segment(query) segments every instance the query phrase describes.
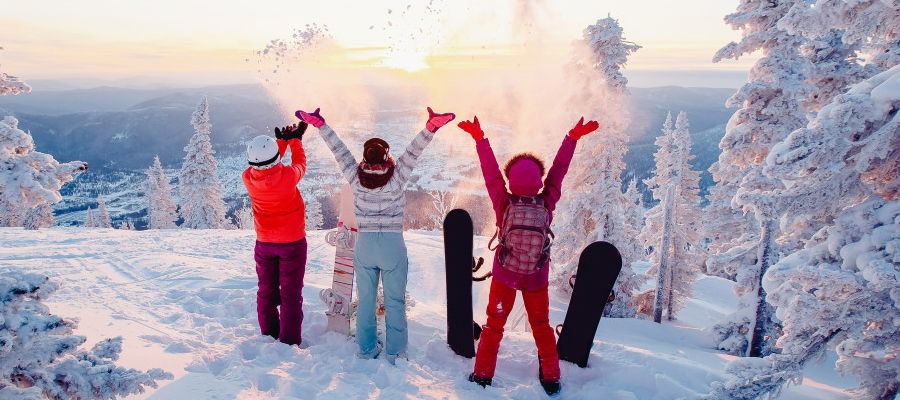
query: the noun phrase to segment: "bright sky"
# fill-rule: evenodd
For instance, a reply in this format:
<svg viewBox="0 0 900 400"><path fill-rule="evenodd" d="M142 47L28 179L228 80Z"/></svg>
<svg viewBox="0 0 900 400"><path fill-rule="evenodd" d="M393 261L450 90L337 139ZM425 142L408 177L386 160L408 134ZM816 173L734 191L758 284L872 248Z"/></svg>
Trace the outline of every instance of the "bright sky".
<svg viewBox="0 0 900 400"><path fill-rule="evenodd" d="M215 2L192 0L39 0L5 0L0 15L0 71L26 79L95 78L121 78L131 76L190 77L223 83L254 81L256 53L274 39L290 39L293 33L311 23L325 28L346 51L346 60L336 60L334 68L351 67L454 68L514 67L536 55L522 52L523 43L541 40L540 55L568 55L570 41L580 39L584 28L609 15L620 22L626 39L644 47L629 58L626 74L637 87L666 85L736 87L744 81L751 61L710 62L716 50L741 36L725 24L722 17L734 11L738 0L577 0L435 0L427 1L363 0L279 1L222 0Z"/></svg>

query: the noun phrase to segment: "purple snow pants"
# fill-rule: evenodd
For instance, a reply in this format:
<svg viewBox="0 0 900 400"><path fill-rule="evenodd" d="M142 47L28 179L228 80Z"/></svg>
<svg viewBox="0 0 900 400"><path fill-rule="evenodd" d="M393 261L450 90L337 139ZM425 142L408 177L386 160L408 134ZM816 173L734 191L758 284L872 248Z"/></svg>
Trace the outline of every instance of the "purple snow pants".
<svg viewBox="0 0 900 400"><path fill-rule="evenodd" d="M254 253L258 278L257 309L261 333L273 337L286 344L292 345L301 343L301 325L303 318L302 306L303 300L302 291L307 255L307 242L305 238L298 241L287 243L256 242Z"/></svg>

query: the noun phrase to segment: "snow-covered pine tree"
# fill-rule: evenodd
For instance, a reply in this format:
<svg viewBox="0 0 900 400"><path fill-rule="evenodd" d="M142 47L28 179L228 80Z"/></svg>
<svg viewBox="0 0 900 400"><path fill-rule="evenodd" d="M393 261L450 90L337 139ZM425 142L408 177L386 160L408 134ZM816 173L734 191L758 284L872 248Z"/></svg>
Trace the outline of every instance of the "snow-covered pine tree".
<svg viewBox="0 0 900 400"><path fill-rule="evenodd" d="M85 220L83 227L88 228L92 228L96 227L96 222L91 207L88 207L86 211L86 215Z"/></svg>
<svg viewBox="0 0 900 400"><path fill-rule="evenodd" d="M777 22L798 2L810 4L809 0L793 0L778 2L763 0L741 1L735 13L726 16L726 22L743 31L741 43L729 43L717 52L714 61L730 58L738 59L745 54L760 51L762 56L750 70L749 81L726 102L729 107L740 106L728 122L725 135L720 143L719 167L735 168L741 179L722 183L739 183L732 205L753 213L759 224L759 233L754 263L735 266L735 293L740 297L738 311L727 321L714 327L713 333L721 348L731 353L749 356L765 356L775 351L774 342L779 335L779 326L771 306L764 301L765 292L761 285L762 277L768 268L778 260L779 252L777 245L779 212L777 202L769 194L781 188L781 182L770 178L763 173L764 162L771 146L805 124L807 114L802 108L802 101L811 97L816 88L805 82L810 66L808 58L802 56L798 50L805 40L798 35L789 33L777 27ZM740 347L744 342L733 335L747 336L745 349ZM753 247L749 244L742 244L739 248L748 250ZM750 258L741 256L741 261Z"/></svg>
<svg viewBox="0 0 900 400"><path fill-rule="evenodd" d="M859 384L859 399L894 399L900 390L900 337L897 333L896 321L900 320L900 268L897 261L900 257L900 156L900 66L896 66L857 85L825 107L807 127L793 132L785 141L774 147L767 161L767 172L787 182L784 203L788 214L819 213L809 208L824 208L833 212L832 224L817 233L806 249L788 256L766 275L767 300L776 306L778 315L783 319L785 334L777 343L787 351L801 353L819 347L822 352L835 345L840 358L836 365L839 372L855 375ZM823 341L832 341L829 346L819 345Z"/></svg>
<svg viewBox="0 0 900 400"><path fill-rule="evenodd" d="M0 165L5 165L0 171L0 226L22 226L28 229L37 229L55 224L51 205L61 201L60 188L80 173L87 169L87 164L78 160L61 164L48 154L36 152L32 135L18 128L18 120L10 115L0 119ZM18 78L0 72L0 96L28 92L32 89Z"/></svg>
<svg viewBox="0 0 900 400"><path fill-rule="evenodd" d="M8 95L10 94L15 95L21 93L26 93L31 91L31 87L17 77L9 75L3 72L0 72L0 96ZM2 51L4 47L0 47L0 51Z"/></svg>
<svg viewBox="0 0 900 400"><path fill-rule="evenodd" d="M173 229L177 228L177 206L173 198L169 178L162 167L158 155L157 155L152 166L148 168L146 173L147 177L145 181L142 189L147 202L147 207L148 229Z"/></svg>
<svg viewBox="0 0 900 400"><path fill-rule="evenodd" d="M84 336L72 335L75 323L49 313L49 309L42 302L58 288L59 284L39 274L28 274L17 271L4 271L0 276L0 370L0 398L25 400L54 399L110 399L131 394L144 393L144 386L157 387L157 380L174 379L173 374L155 368L145 372L119 367L114 363L122 349L122 341L120 337L99 342L89 351L77 349L87 340Z"/></svg>
<svg viewBox="0 0 900 400"><path fill-rule="evenodd" d="M603 317L632 318L637 314L638 306L635 296L642 286L648 279L648 275L636 274L630 266L626 269L624 265L617 279L615 287L615 299L606 306ZM631 177L625 193L625 198L628 203L635 205L625 207L624 224L628 233L636 236L638 227L643 226L643 211L642 194L637 188L637 180ZM629 252L637 252L641 249L630 249ZM641 258L645 254L641 253L636 260Z"/></svg>
<svg viewBox="0 0 900 400"><path fill-rule="evenodd" d="M784 258L769 270L764 279L768 302L776 306L778 315L783 320L784 334L778 341L783 353L772 355L750 365L735 363L727 369L738 377L727 382L714 384L710 399L750 398L776 392L789 382L800 383L802 365L834 347L840 357L835 367L841 373L855 375L858 383L856 399L895 399L900 389L900 337L897 333L897 322L900 318L900 269L897 262L900 257L900 156L896 149L900 148L900 68L896 65L889 70L856 85L821 109L815 119L774 146L767 158L765 173L786 183L778 201L786 216L795 221L825 221L829 223L807 242L807 247ZM856 2L871 7L842 15L849 20L823 22L812 19L804 24L813 27L824 24L841 27L866 27L874 16L895 29L900 26L900 8L885 10L883 1ZM829 2L815 8L818 12L831 13L830 8L847 6L846 2ZM898 57L881 53L882 60L900 61ZM871 43L888 42L884 37L869 37Z"/></svg>
<svg viewBox="0 0 900 400"><path fill-rule="evenodd" d="M816 111L833 100L838 95L845 92L850 86L883 71L900 61L900 44L896 39L900 32L896 27L898 20L898 8L887 6L884 2L870 1L851 3L843 1L819 2L814 7L798 2L778 23L778 27L810 39L801 46L801 53L808 57L813 68L809 71L807 81L817 87L817 91L805 103L805 109ZM830 223L834 215L834 207L823 207L799 216L784 214L781 221L782 236L778 239L786 253L798 250L823 226ZM864 54L871 57L860 62Z"/></svg>
<svg viewBox="0 0 900 400"><path fill-rule="evenodd" d="M322 205L317 196L311 194L303 197L305 208L305 214L306 230L318 230L322 228L324 222L324 218L322 210Z"/></svg>
<svg viewBox="0 0 900 400"><path fill-rule="evenodd" d="M431 196L433 209L430 215L430 229L441 230L443 226L443 222L444 218L449 212L455 208L458 198L452 191L440 190L434 190L426 192Z"/></svg>
<svg viewBox="0 0 900 400"><path fill-rule="evenodd" d="M247 199L243 198L242 207L235 211L235 224L238 229L246 229L248 230L255 229L254 224L252 209L247 203Z"/></svg>
<svg viewBox="0 0 900 400"><path fill-rule="evenodd" d="M105 201L103 198L102 194L98 194L97 200L98 204L97 208L98 214L97 218L95 220L95 227L104 228L110 228L112 227L109 214L106 207Z"/></svg>
<svg viewBox="0 0 900 400"><path fill-rule="evenodd" d="M796 32L817 41L826 41L832 43L831 51L837 53L847 53L846 63L855 63L859 54L867 55L865 68L875 68L868 75L882 72L900 63L900 43L897 39L900 34L898 23L900 19L900 9L896 2L872 0L854 1L820 1L815 2L815 7L800 3L794 5L787 15L779 21L779 27L792 33ZM840 43L838 44L830 39L835 32L839 35Z"/></svg>
<svg viewBox="0 0 900 400"><path fill-rule="evenodd" d="M552 283L559 291L570 292L569 278L575 271L580 253L589 243L601 240L609 242L618 248L623 258L622 277L633 276L632 263L642 257L642 250L636 238L638 228L629 226L625 216L630 214L627 209L639 207L625 196L621 176L625 168L624 158L628 137L624 131L630 120L626 105L630 95L626 87L628 81L621 72L629 54L639 49L639 45L623 40L623 30L615 19L609 17L585 28L583 40L577 43L573 53L573 61L568 67L574 94L567 103L576 115L581 114L588 118L595 116L600 125L597 131L580 139L573 162L565 180L566 187L554 220L556 237L552 256L558 269L552 276ZM628 288L623 286L619 279L614 289L617 294L628 292Z"/></svg>
<svg viewBox="0 0 900 400"><path fill-rule="evenodd" d="M759 240L758 223L754 224L754 219L737 207L731 206L740 181L740 168L715 161L708 169L716 183L710 190L707 198L708 202L702 216L701 236L707 241L707 254L704 262L706 274L735 280L735 272L739 266L756 263L756 245Z"/></svg>
<svg viewBox="0 0 900 400"><path fill-rule="evenodd" d="M128 220L122 220L118 226L117 229L124 230L135 230L134 225Z"/></svg>
<svg viewBox="0 0 900 400"><path fill-rule="evenodd" d="M663 133L655 142L659 149L655 154L656 166L651 177L644 181L660 203L647 212L645 225L639 236L645 248L652 249L651 260L655 265L667 265L666 277L658 280L663 287L658 286L656 291L658 298L663 299L668 319L674 320L676 311L684 306L686 300L692 296L692 287L700 268L699 262L702 256L698 227L700 218L699 199L699 172L691 169L690 161L695 157L690 154L691 144L687 115L682 111L678 116L673 130L671 113L669 113L662 129ZM658 270L654 267L647 273L658 274ZM663 243L668 244L668 248L663 248ZM665 221L667 215L671 220Z"/></svg>
<svg viewBox="0 0 900 400"><path fill-rule="evenodd" d="M201 100L191 118L190 123L194 126L195 133L185 148L186 154L179 176L180 195L181 199L180 214L184 221L182 227L194 229L219 229L225 226L225 203L223 197L223 188L217 176L217 163L213 155L215 153L210 142L210 131L208 98L204 96Z"/></svg>

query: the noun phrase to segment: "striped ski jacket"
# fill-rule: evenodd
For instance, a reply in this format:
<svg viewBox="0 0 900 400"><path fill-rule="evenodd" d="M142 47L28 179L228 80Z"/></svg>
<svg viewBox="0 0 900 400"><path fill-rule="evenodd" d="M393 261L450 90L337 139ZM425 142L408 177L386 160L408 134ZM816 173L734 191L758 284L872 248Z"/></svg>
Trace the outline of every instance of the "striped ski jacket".
<svg viewBox="0 0 900 400"><path fill-rule="evenodd" d="M404 187L410 176L413 168L424 149L431 141L435 134L423 128L407 147L403 154L397 159L392 178L384 186L374 189L370 189L363 187L357 174L358 162L331 127L326 124L318 129L326 144L333 153L341 171L350 184L354 194L354 211L360 232L402 232L404 223L405 195Z"/></svg>

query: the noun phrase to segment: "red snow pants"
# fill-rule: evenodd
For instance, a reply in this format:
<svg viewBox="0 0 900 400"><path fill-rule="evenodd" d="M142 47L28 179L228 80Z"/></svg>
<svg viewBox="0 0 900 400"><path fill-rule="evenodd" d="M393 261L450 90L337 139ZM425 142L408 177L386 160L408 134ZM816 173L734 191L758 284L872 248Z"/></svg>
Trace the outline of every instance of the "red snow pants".
<svg viewBox="0 0 900 400"><path fill-rule="evenodd" d="M303 318L302 305L303 301L302 290L307 258L307 242L305 237L298 241L286 243L256 242L254 253L258 277L257 310L261 334L271 336L284 343L291 345L301 343L301 325Z"/></svg>
<svg viewBox="0 0 900 400"><path fill-rule="evenodd" d="M492 279L487 310L487 321L483 327L477 351L474 374L482 378L493 378L500 342L503 336L504 326L512 310L517 291ZM523 298L528 318L537 347L544 381L558 381L560 377L559 362L554 332L549 323L549 306L548 285L534 292L522 291Z"/></svg>

